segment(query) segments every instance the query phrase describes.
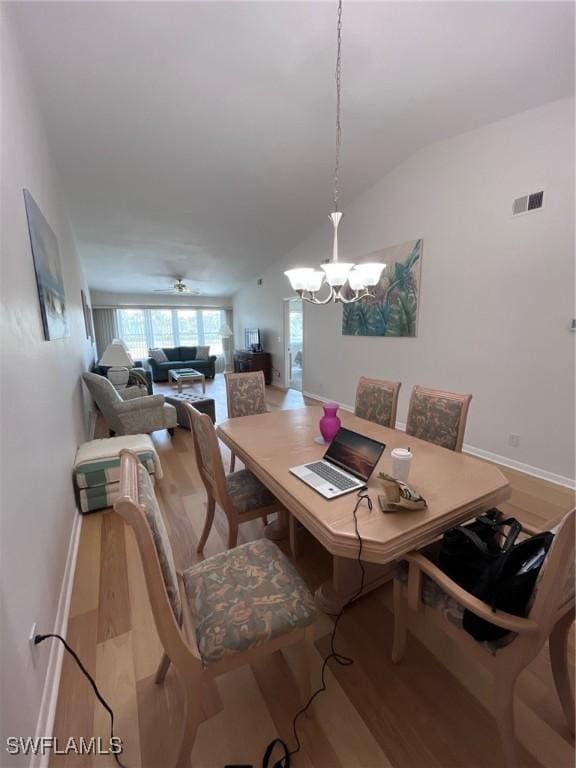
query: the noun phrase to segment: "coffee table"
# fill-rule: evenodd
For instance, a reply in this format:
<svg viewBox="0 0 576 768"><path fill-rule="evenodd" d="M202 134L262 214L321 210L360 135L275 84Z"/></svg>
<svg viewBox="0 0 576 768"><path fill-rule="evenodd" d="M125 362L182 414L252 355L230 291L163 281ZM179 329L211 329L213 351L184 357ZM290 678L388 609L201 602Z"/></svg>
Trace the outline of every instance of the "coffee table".
<svg viewBox="0 0 576 768"><path fill-rule="evenodd" d="M192 384L201 381L203 394L206 391L205 378L204 374L194 369L190 368L188 369L169 369L168 376L169 381L174 381L177 385L179 394L181 393L183 384Z"/></svg>

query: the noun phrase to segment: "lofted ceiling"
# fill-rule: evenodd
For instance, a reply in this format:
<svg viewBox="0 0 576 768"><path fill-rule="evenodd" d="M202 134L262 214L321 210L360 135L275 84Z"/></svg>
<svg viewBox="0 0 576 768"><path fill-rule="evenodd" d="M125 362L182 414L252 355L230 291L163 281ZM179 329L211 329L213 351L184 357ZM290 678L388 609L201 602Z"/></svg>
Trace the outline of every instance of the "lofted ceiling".
<svg viewBox="0 0 576 768"><path fill-rule="evenodd" d="M144 293L169 286L179 276L206 295L230 295L246 280L256 276L325 221L329 251L334 125L335 2L20 2L11 7L37 93L90 287L101 290ZM573 92L574 4L567 2L353 2L344 0L342 197L344 204L421 147Z"/></svg>

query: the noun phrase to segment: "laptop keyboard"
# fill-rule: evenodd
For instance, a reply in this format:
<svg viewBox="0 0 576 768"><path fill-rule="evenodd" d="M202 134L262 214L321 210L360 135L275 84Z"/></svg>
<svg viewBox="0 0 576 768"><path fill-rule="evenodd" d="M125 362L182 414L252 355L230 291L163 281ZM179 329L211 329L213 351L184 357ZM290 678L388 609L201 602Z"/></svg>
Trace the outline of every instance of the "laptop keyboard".
<svg viewBox="0 0 576 768"><path fill-rule="evenodd" d="M307 468L340 490L347 490L358 485L357 481L349 479L330 467L326 463L320 462L317 462L306 465Z"/></svg>

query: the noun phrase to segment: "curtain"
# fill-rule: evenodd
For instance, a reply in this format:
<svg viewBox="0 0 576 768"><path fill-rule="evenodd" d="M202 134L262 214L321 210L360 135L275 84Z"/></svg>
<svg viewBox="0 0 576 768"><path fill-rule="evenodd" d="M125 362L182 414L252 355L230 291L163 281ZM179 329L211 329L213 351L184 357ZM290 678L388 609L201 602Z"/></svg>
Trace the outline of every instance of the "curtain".
<svg viewBox="0 0 576 768"><path fill-rule="evenodd" d="M118 337L118 328L116 310L112 308L93 308L94 326L98 356L98 360L103 355L104 351L113 338Z"/></svg>

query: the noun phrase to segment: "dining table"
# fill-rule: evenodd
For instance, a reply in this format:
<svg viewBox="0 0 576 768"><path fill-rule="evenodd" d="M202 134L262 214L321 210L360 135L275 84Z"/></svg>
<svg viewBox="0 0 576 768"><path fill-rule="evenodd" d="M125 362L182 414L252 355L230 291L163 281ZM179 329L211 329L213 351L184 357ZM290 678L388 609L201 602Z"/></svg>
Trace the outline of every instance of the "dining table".
<svg viewBox="0 0 576 768"><path fill-rule="evenodd" d="M407 434L402 430L388 428L340 410L342 426L385 444L385 449L364 490L372 499L372 510L365 502L359 505L356 513L358 530L362 540L362 561L365 567L364 592L375 588L391 578L395 562L407 553L430 544L448 529L464 522L508 499L510 495L510 483L496 465L466 453L453 451ZM332 554L332 575L316 592L316 603L326 613L336 613L359 589L358 543L353 512L357 499L355 492L328 500L290 472L292 467L321 459L328 448L317 441L322 410L320 406L309 405L301 408L233 418L220 423L217 428L218 436L259 480L280 500L292 519L292 532L297 520ZM409 448L412 454L408 484L426 500L425 509L382 512L377 499L385 490L378 473L392 474L391 451L395 448ZM267 526L272 538L287 535L290 529L289 521L280 520L273 527Z"/></svg>

